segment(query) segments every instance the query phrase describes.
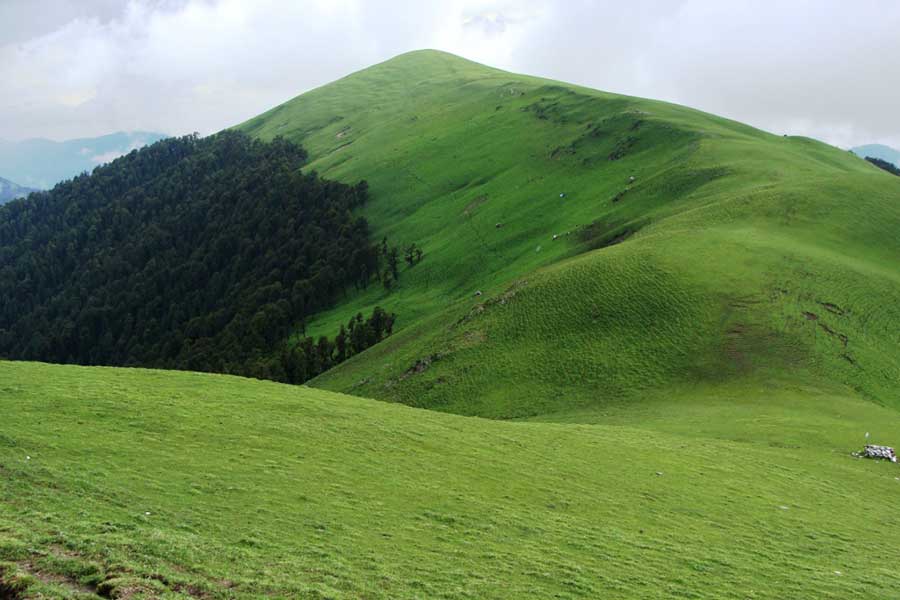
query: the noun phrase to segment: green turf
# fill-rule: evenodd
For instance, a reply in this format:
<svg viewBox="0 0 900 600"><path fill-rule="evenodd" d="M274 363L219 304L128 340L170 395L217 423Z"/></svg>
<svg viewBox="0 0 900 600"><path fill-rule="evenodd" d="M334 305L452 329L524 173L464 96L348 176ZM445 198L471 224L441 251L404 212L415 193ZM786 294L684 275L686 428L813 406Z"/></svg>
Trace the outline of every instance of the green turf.
<svg viewBox="0 0 900 600"><path fill-rule="evenodd" d="M323 175L346 180L369 179L374 199L364 211L379 235L424 246L426 261L403 273L399 289L389 294L378 288L353 296L312 324L314 334L332 334L349 316L379 303L398 313L400 335L313 381L314 386L466 414L511 418L578 412L651 390L663 395L674 385L720 384L726 391L746 378L806 375L849 386L871 402L900 407L900 182L849 153L809 139L774 135L684 107L601 92L495 70L444 53L425 51L404 55L307 93L241 126L262 138L281 134L304 143ZM596 249L626 233L634 233L618 246Z"/></svg>
<svg viewBox="0 0 900 600"><path fill-rule="evenodd" d="M678 389L666 401L611 407L598 424L510 423L442 414L315 390L218 375L0 362L0 561L7 587L18 586L22 596L49 598L106 595L131 598L674 598L897 598L900 518L890 505L900 492L900 467L850 457L870 430L873 440L898 439L896 412L831 390L818 390L813 404L805 390L775 383L744 389L736 398L717 397L707 390ZM681 401L694 399L687 413ZM774 415L772 401L784 408Z"/></svg>

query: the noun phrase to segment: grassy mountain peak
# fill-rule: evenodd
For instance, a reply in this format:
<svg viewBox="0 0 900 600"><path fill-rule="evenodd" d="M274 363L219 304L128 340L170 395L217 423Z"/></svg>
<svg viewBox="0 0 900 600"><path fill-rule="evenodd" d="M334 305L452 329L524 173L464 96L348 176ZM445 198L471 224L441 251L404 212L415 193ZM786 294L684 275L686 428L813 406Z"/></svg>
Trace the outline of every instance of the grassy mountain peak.
<svg viewBox="0 0 900 600"><path fill-rule="evenodd" d="M525 417L597 410L610 402L660 393L674 386L726 386L749 379L824 380L882 404L900 405L893 382L900 374L896 323L900 301L900 187L891 176L847 152L810 139L775 135L689 108L503 72L440 52L422 51L399 56L302 95L240 126L263 139L281 135L300 141L310 150L311 167L337 180L368 179L374 200L362 211L379 235L422 246L426 256L392 292L374 289L350 297L314 322L311 332L331 335L352 315L380 304L398 315L399 336L315 380L322 387L456 412L501 417Z"/></svg>

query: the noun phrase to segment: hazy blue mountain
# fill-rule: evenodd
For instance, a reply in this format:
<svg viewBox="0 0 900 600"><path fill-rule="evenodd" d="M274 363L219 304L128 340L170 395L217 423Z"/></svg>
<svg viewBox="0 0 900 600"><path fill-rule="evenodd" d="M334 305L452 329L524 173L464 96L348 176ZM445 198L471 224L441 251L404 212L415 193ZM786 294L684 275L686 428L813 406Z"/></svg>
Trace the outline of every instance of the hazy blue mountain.
<svg viewBox="0 0 900 600"><path fill-rule="evenodd" d="M0 205L20 197L26 196L30 193L37 190L21 186L0 176Z"/></svg>
<svg viewBox="0 0 900 600"><path fill-rule="evenodd" d="M167 136L163 134L150 132L119 132L99 137L76 139L60 142L44 139L31 139L20 141L12 141L0 140L0 173L23 186L43 189L47 189L61 181L72 177L84 171L90 171L94 168L132 150L154 142Z"/></svg>
<svg viewBox="0 0 900 600"><path fill-rule="evenodd" d="M870 144L852 148L851 151L863 158L867 156L884 160L890 162L899 167L900 167L900 151L885 145L877 144Z"/></svg>

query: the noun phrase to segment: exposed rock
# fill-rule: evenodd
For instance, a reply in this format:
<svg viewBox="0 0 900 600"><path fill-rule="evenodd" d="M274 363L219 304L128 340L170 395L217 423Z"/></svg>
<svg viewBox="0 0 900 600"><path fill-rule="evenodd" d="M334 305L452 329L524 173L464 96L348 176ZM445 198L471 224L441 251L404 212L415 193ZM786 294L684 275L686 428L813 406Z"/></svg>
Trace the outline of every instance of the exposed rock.
<svg viewBox="0 0 900 600"><path fill-rule="evenodd" d="M628 192L631 189L626 187L625 189L619 192L612 198L612 202L615 203L619 202Z"/></svg>
<svg viewBox="0 0 900 600"><path fill-rule="evenodd" d="M892 462L897 463L897 458L893 447L873 445L866 445L863 456L867 458L890 460Z"/></svg>
<svg viewBox="0 0 900 600"><path fill-rule="evenodd" d="M413 375L421 373L425 371L435 362L441 359L444 355L440 353L436 353L421 359L419 359L399 377L402 381Z"/></svg>
<svg viewBox="0 0 900 600"><path fill-rule="evenodd" d="M511 285L504 293L496 297L487 299L482 303L477 304L473 306L469 313L457 320L453 327L456 327L469 321L483 313L490 307L498 305L505 305L514 298L520 289L524 288L528 284L527 280L518 280ZM476 294L480 294L479 290Z"/></svg>

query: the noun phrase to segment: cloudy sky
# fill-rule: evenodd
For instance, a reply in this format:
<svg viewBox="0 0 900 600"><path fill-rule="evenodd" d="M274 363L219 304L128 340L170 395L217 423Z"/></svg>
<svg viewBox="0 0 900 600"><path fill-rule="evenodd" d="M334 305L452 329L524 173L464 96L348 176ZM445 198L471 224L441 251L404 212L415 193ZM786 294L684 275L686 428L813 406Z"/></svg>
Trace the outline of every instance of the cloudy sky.
<svg viewBox="0 0 900 600"><path fill-rule="evenodd" d="M809 135L843 147L876 141L900 147L900 3L896 0L629 0L433 0L0 0L0 138L46 137L58 140L122 130L152 130L171 134L210 133L242 121L304 91L408 50L434 47L500 68L573 82L609 91L668 100L734 118L777 133Z"/></svg>

